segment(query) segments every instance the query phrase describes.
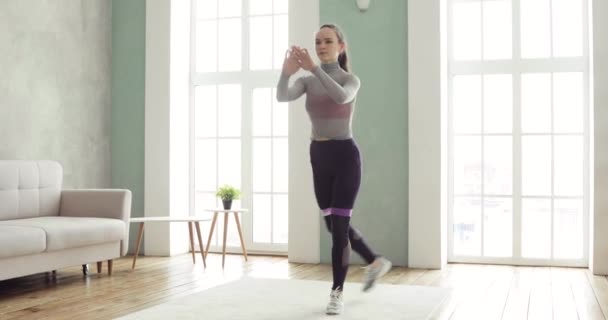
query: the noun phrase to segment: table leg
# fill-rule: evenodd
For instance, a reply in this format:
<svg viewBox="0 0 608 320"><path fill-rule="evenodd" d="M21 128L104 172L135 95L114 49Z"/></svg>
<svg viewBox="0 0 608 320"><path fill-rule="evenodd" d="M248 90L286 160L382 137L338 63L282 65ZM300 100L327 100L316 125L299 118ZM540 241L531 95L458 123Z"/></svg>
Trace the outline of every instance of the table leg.
<svg viewBox="0 0 608 320"><path fill-rule="evenodd" d="M206 260L204 252L204 248L202 240L200 228L199 221L196 221L195 223L196 231L199 243L201 254L203 261L205 269L206 267Z"/></svg>
<svg viewBox="0 0 608 320"><path fill-rule="evenodd" d="M213 217L212 221L208 238L208 241L205 252L205 256L207 256L209 249L213 232L215 227L218 214L219 213L215 212Z"/></svg>
<svg viewBox="0 0 608 320"><path fill-rule="evenodd" d="M132 269L136 268L135 267L137 257L139 253L140 246L144 230L144 222L140 222L139 230L138 235L136 246L136 250L134 255L132 265Z"/></svg>
<svg viewBox="0 0 608 320"><path fill-rule="evenodd" d="M193 237L192 222L189 221L188 224L189 235L190 245L193 262L194 265L195 263L195 249Z"/></svg>
<svg viewBox="0 0 608 320"><path fill-rule="evenodd" d="M225 257L226 247L227 233L227 229L229 213L225 211L224 216L224 228L223 241L222 260L222 267L224 267Z"/></svg>
<svg viewBox="0 0 608 320"><path fill-rule="evenodd" d="M247 254L243 239L240 223L238 213L233 211L238 231L242 249L246 262L247 260Z"/></svg>

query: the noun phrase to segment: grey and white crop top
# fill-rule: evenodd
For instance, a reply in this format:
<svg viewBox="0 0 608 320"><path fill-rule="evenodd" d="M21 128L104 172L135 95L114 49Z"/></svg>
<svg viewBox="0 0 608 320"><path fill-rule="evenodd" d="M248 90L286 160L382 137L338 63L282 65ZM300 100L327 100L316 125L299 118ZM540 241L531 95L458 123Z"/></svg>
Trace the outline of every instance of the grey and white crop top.
<svg viewBox="0 0 608 320"><path fill-rule="evenodd" d="M358 77L345 71L336 63L322 64L311 71L312 75L302 77L297 79L291 87L289 87L289 76L281 74L277 87L277 101L284 102L295 100L306 92L306 108L312 124L311 139L331 139L342 140L352 138L352 118L357 94L360 87L360 81Z"/></svg>

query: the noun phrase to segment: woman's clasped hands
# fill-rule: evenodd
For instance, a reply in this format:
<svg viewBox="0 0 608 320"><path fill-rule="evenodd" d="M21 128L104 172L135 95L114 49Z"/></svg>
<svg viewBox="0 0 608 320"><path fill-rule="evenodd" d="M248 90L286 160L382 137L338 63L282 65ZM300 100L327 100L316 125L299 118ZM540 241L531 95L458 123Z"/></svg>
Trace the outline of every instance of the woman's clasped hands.
<svg viewBox="0 0 608 320"><path fill-rule="evenodd" d="M308 71L312 71L316 66L315 62L312 59L306 48L302 48L294 45L286 51L285 58L283 65L283 72L288 75L291 75L295 73L301 68Z"/></svg>

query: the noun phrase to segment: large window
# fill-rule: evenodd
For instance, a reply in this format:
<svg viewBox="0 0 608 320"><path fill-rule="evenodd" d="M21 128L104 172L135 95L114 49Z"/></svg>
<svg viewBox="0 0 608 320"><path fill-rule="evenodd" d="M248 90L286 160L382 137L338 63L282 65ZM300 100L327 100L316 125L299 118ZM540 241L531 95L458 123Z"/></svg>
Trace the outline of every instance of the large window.
<svg viewBox="0 0 608 320"><path fill-rule="evenodd" d="M448 55L449 227L449 260L456 261L564 265L586 265L589 195L589 97L588 0L448 0Z"/></svg>
<svg viewBox="0 0 608 320"><path fill-rule="evenodd" d="M203 209L222 206L214 194L217 188L227 183L242 189L242 199L235 202L232 206L249 208L250 212L242 215L245 241L249 251L263 251L286 252L288 221L288 105L276 101L274 88L280 72L288 38L288 0L193 0L192 56L191 61L193 132L193 166L194 178L192 191L194 212L198 215L211 215ZM239 242L234 222L231 216L229 229L228 245L238 248ZM223 230L223 219L218 219L218 230ZM217 244L217 235L211 245Z"/></svg>

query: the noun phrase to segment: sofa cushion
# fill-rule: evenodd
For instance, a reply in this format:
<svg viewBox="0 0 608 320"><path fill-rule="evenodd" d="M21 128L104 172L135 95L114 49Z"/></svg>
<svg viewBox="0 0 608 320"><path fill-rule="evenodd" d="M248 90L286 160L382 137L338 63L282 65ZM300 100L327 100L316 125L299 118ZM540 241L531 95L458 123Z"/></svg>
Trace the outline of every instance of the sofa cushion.
<svg viewBox="0 0 608 320"><path fill-rule="evenodd" d="M57 216L53 217L43 217L0 221L0 226L9 226L34 227L42 229L46 234L46 251L52 251L80 247L123 240L125 229L125 222L117 219L103 218L75 217L70 217Z"/></svg>
<svg viewBox="0 0 608 320"><path fill-rule="evenodd" d="M46 233L42 229L35 227L13 226L4 226L0 225L0 243L4 245L0 245L0 259L10 257L19 256L42 253L46 248Z"/></svg>
<svg viewBox="0 0 608 320"><path fill-rule="evenodd" d="M27 218L43 216L58 216L61 195L62 177L62 168L59 163L52 161L36 161L0 160L0 220L5 220Z"/></svg>

